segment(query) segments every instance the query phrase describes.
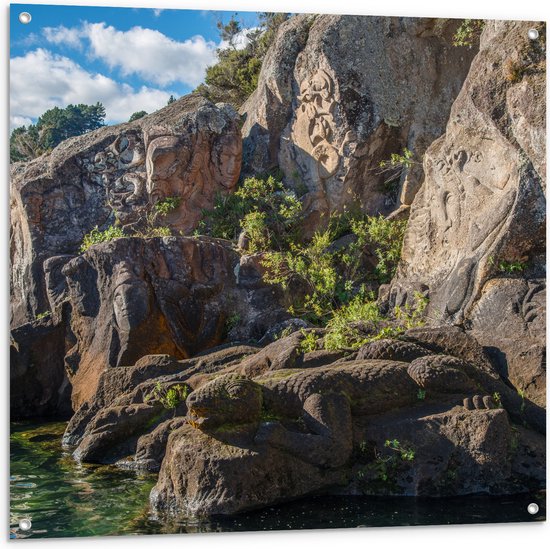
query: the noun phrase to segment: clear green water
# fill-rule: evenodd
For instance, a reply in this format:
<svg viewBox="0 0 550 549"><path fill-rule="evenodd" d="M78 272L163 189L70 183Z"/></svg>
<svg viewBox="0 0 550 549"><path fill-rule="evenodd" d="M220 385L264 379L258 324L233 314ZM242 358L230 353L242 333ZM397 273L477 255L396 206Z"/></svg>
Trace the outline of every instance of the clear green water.
<svg viewBox="0 0 550 549"><path fill-rule="evenodd" d="M155 482L155 476L126 471L111 466L83 465L76 463L61 446L61 439L66 423L31 424L22 422L11 425L11 466L10 485L11 497L10 530L12 538L37 537L65 537L82 536L270 530L475 523L539 521L545 519L545 493L503 497L468 497L444 499L394 498L327 496L298 501L232 517L215 518L203 521L187 520L179 522L161 523L149 516L148 495ZM17 525L23 517L32 520L32 529L24 533ZM536 516L529 515L525 509L530 502L536 502L541 509Z"/></svg>

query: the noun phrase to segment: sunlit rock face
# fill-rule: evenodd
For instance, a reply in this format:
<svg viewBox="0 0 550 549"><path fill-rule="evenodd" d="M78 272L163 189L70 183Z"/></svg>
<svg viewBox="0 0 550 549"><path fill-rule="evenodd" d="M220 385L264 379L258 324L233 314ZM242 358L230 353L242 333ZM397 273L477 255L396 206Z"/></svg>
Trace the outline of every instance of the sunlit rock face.
<svg viewBox="0 0 550 549"><path fill-rule="evenodd" d="M11 199L12 325L16 326L33 319L36 314L46 310L48 305L45 293L43 263L48 257L77 252L85 235L96 226L101 229L116 223L130 233L144 229L157 201L176 197L178 206L161 221L176 234L187 234L198 225L202 209L212 207L216 192L231 192L237 183L241 165L242 147L236 112L231 107L221 104L216 106L201 97L190 95L152 114L131 123L108 127L65 141L50 153L28 163L19 163L12 166Z"/></svg>
<svg viewBox="0 0 550 549"><path fill-rule="evenodd" d="M306 231L311 232L325 223L330 213L359 208L369 213L389 213L400 205L410 205L422 179L420 160L428 145L443 133L452 103L458 94L475 51L451 46L452 36L458 23L452 20L367 17L327 15L303 15L291 19L283 25L263 64L257 89L240 110L247 117L243 127L244 147L244 172L261 173L274 166L280 167L288 185L305 195ZM401 153L405 147L412 151L417 161L409 170L406 178L395 174L381 174L379 164L393 153Z"/></svg>
<svg viewBox="0 0 550 549"><path fill-rule="evenodd" d="M492 349L506 376L534 401L544 405L545 295L545 227L546 217L544 140L540 139L545 130L545 85L546 79L544 45L528 38L528 30L534 26L543 34L543 24L530 22L488 22L481 38L481 46L460 94L453 105L446 133L429 147L424 158L425 180L412 206L400 264L389 294L389 304L403 305L417 290L429 295L428 318L432 321L458 324L472 330L483 345ZM518 74L511 72L510 62L521 68Z"/></svg>

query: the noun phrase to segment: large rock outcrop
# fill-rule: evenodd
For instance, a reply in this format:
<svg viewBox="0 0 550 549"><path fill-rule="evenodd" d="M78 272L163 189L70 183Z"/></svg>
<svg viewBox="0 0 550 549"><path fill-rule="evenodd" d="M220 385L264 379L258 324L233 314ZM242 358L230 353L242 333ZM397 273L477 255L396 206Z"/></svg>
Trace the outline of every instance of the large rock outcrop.
<svg viewBox="0 0 550 549"><path fill-rule="evenodd" d="M188 515L230 514L318 492L385 494L424 496L456 495L482 492L497 493L527 489L544 483L544 436L526 428L512 428L511 421L529 424L543 434L545 427L544 411L532 403L524 402L501 379L476 341L462 332L444 327L406 334L418 344L397 340L378 340L361 349L360 358L318 367L270 369L252 379L230 368L218 371L208 383L194 387L186 402L187 422L166 437L166 449L157 484L151 493L151 501L157 512ZM439 349L461 349L460 358L429 349L439 345Z"/></svg>
<svg viewBox="0 0 550 549"><path fill-rule="evenodd" d="M45 290L43 264L51 256L77 253L85 235L95 227L104 228L116 222L128 232L143 230L155 202L171 196L178 199L177 208L163 219L163 224L178 232L187 233L198 225L202 208L212 207L216 192L230 192L235 187L240 173L242 144L236 114L228 105L215 105L198 96L191 94L150 115L131 123L108 127L65 141L51 152L28 163L17 163L11 169L11 252L12 273L11 282L12 326L17 326L33 319L48 308Z"/></svg>
<svg viewBox="0 0 550 549"><path fill-rule="evenodd" d="M70 333L74 343L65 356L65 363L73 390L72 397L75 410L94 395L100 375L106 368L132 365L143 356L153 354L167 354L177 358L189 358L204 350L220 344L230 335L233 340L259 339L270 326L289 316L277 303L277 294L274 289L257 282L251 286L239 276L240 258L226 242L208 238L170 237L145 239L132 237L119 239L92 247L82 255L68 260L60 270L66 281L66 300L70 306Z"/></svg>
<svg viewBox="0 0 550 549"><path fill-rule="evenodd" d="M71 399L71 386L62 360L65 350L65 331L62 324L55 322L50 314L49 316L21 326L11 332L10 359L10 416L12 420L41 417L69 418L72 414Z"/></svg>
<svg viewBox="0 0 550 549"><path fill-rule="evenodd" d="M545 128L545 27L541 23L488 21L481 37L481 45L464 85L452 108L445 135L435 141L427 150L424 160L425 180L413 203L397 274L392 283L389 299L390 304L401 305L419 291L429 296L427 315L431 321L453 323L472 329L479 341L493 352L503 371L522 393L543 405L545 400L545 227L546 217L544 132ZM529 40L528 31L532 27L539 29L541 39Z"/></svg>
<svg viewBox="0 0 550 549"><path fill-rule="evenodd" d="M451 105L458 94L474 53L470 49L452 47L452 35L458 25L457 20L319 15L301 15L293 18L281 26L277 39L264 60L257 89L240 110L247 117L243 126L245 171L259 174L277 166L283 171L286 183L305 196L307 219L304 226L311 232L326 220L328 213L359 207L369 213L388 213L396 208L399 189L402 204L410 204L419 185L422 173L419 165L412 165L406 181L398 171L381 174L379 163L408 147L418 161L429 144L443 133Z"/></svg>

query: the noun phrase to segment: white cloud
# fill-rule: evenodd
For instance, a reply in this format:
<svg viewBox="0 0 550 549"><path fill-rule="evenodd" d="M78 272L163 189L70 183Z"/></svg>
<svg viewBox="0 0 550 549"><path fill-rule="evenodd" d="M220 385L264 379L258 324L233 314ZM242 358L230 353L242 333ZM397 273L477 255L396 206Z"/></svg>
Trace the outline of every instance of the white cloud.
<svg viewBox="0 0 550 549"><path fill-rule="evenodd" d="M159 17L164 10L165 9L153 9L153 12L155 17Z"/></svg>
<svg viewBox="0 0 550 549"><path fill-rule="evenodd" d="M10 117L10 131L14 129L15 128L22 126L27 126L33 122L31 118L26 117L22 116L15 115Z"/></svg>
<svg viewBox="0 0 550 549"><path fill-rule="evenodd" d="M118 82L102 74L89 72L69 58L55 54L43 49L36 49L23 56L12 58L10 62L10 121L13 126L20 125L24 119L28 125L30 118L36 118L49 109L55 106L64 107L70 103L75 104L81 103L90 104L100 101L106 108L106 122L113 123L128 120L131 114L140 110L152 112L167 104L170 92L144 86L136 89L127 84Z"/></svg>
<svg viewBox="0 0 550 549"><path fill-rule="evenodd" d="M51 27L44 29L44 36L48 42L57 45L62 44L73 47L81 48L83 39L89 40L89 45L86 49L92 59L100 59L111 69L118 69L123 76L137 75L147 81L163 86L178 82L194 88L203 81L206 68L216 62L216 45L199 34L181 42L171 39L159 31L140 27L134 27L127 31L121 31L104 23L86 23L79 28Z"/></svg>
<svg viewBox="0 0 550 549"><path fill-rule="evenodd" d="M84 26L85 33L90 42L90 53L92 57L100 59L111 68L119 68L122 74L126 76L136 74L148 81L156 82L162 86L177 82L194 87L203 81L206 67L216 62L215 44L198 35L179 43L156 30L134 27L127 31L120 31L103 23L89 23Z"/></svg>
<svg viewBox="0 0 550 549"><path fill-rule="evenodd" d="M48 42L58 45L67 45L76 48L81 48L82 44L81 40L83 36L82 30L75 27L69 28L62 25L57 27L45 27L42 31L44 36Z"/></svg>
<svg viewBox="0 0 550 549"><path fill-rule="evenodd" d="M203 81L206 69L217 61L216 48L224 49L229 47L228 42L222 41L218 44L212 41L208 41L200 34L183 41L177 41L156 30L136 26L124 32L104 23L85 23L80 27L67 28L63 26L45 28L43 34L47 41L56 45L65 45L81 49L85 39L90 42L86 48L91 58L103 61L111 70L118 69L123 76L137 75L146 81L162 87L175 83L180 83L193 88ZM242 49L250 42L248 35L258 28L243 29L236 37L234 42L236 49Z"/></svg>

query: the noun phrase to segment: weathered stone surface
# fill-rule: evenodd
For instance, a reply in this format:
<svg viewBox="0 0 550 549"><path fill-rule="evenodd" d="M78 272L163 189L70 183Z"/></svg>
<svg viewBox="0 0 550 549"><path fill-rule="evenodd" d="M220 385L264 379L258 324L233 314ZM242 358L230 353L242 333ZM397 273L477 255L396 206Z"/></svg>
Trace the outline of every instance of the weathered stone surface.
<svg viewBox="0 0 550 549"><path fill-rule="evenodd" d="M142 436L138 439L134 458L118 464L134 469L146 470L152 472L158 472L164 458L168 438L172 432L186 425L187 421L185 417L175 417L160 424L152 431Z"/></svg>
<svg viewBox="0 0 550 549"><path fill-rule="evenodd" d="M301 192L305 192L306 228L312 231L325 221L327 213L359 205L369 213L389 213L397 206L399 180L395 192L383 188L389 174L379 175L379 163L407 146L419 159L431 141L443 133L452 102L457 96L473 56L473 50L451 47L451 38L458 22L449 20L325 15L302 15L291 19L280 28L277 40L270 50L263 65L257 89L240 110L247 117L243 128L245 171L260 173L277 166L284 172L286 183ZM420 183L421 169L416 165L401 183L405 202L410 203Z"/></svg>
<svg viewBox="0 0 550 549"><path fill-rule="evenodd" d="M70 446L78 445L87 432L88 427L94 418L105 409L112 406L127 406L151 402L151 396L159 383L164 391L172 385L184 385L189 379L201 373L205 375L228 368L257 351L255 347L239 345L212 349L206 353L201 353L190 359L178 360L168 355L148 355L138 360L135 365L127 367L107 368L101 373L96 392L91 400L82 404L68 423L63 439L64 444Z"/></svg>
<svg viewBox="0 0 550 549"><path fill-rule="evenodd" d="M487 23L481 38L481 45L461 92L453 105L446 133L429 147L424 158L425 181L413 204L397 274L385 299L392 305L410 301L414 292L419 290L429 295L427 318L434 324L452 323L470 329L516 387L539 405L544 405L545 365L543 360L545 345L545 227L546 220L544 139L539 138L545 133L545 51L539 40L528 40L527 31L535 26L543 33L542 23L492 21Z"/></svg>
<svg viewBox="0 0 550 549"><path fill-rule="evenodd" d="M11 332L10 361L10 417L12 421L32 417L68 417L72 413L71 404L71 388L64 368L63 359L65 348L64 330L62 326L54 324L50 316L19 327Z"/></svg>
<svg viewBox="0 0 550 549"><path fill-rule="evenodd" d="M480 298L476 303L472 311L471 329L480 343L485 346L496 364L500 367L502 375L511 381L514 386L530 400L541 406L546 406L546 336L545 329L546 293L545 280L536 279L528 280L512 278L496 278L488 281L483 288Z"/></svg>
<svg viewBox="0 0 550 549"><path fill-rule="evenodd" d="M526 76L523 84L514 84L505 79L502 68L506 59L523 48L533 48L526 34L531 23L489 22L481 40L481 50L473 62L469 75L453 107L445 135L431 145L424 159L425 181L413 205L397 275L393 283L393 300L400 302L420 284L428 285L430 298L428 312L435 319L460 322L467 318L486 281L497 274L500 262L526 261L540 250L544 240L545 200L539 175L534 170L527 151L510 137L506 99L507 93L515 86L537 87L541 81ZM533 92L543 97L542 89L534 88Z"/></svg>
<svg viewBox="0 0 550 549"><path fill-rule="evenodd" d="M256 295L257 291L239 287L234 272L239 260L238 255L222 242L204 238L167 237L154 239L126 238L95 246L62 267L68 286L68 300L71 306L70 325L76 343L66 354L65 361L73 391L73 405L76 409L95 394L100 376L106 368L132 365L143 356L154 354L167 354L177 359L188 358L206 349L220 344L226 338L228 318L239 317L240 332L245 338L260 337L273 320L284 318L285 314L277 305L271 292Z"/></svg>
<svg viewBox="0 0 550 549"><path fill-rule="evenodd" d="M240 171L242 147L236 113L226 105L215 106L199 96L191 95L135 122L108 127L65 141L50 153L28 163L17 163L11 169L11 197L12 325L16 326L34 318L36 314L48 310L49 305L45 291L43 265L50 256L77 252L85 234L96 226L102 228L114 223L115 217L123 227L142 229L145 218L155 202L167 197L179 197L180 204L162 222L177 231L189 232L198 224L202 208L211 208L216 192L230 192L237 183Z"/></svg>
<svg viewBox="0 0 550 549"><path fill-rule="evenodd" d="M314 466L275 449L244 442L238 445L227 445L221 440L210 437L188 425L177 430L170 435L158 482L151 492L151 502L155 510L172 514L195 515L229 514L305 495L326 487L341 484L343 480L341 471L319 470Z"/></svg>
<svg viewBox="0 0 550 549"><path fill-rule="evenodd" d="M78 447L73 454L75 459L99 463L113 463L121 457L135 452L138 436L146 429L159 423L168 414L158 402L152 405L146 404L139 404L127 406L109 407L97 414L87 428L84 436Z"/></svg>
<svg viewBox="0 0 550 549"><path fill-rule="evenodd" d="M317 492L337 489L342 493L390 494L436 496L484 492L499 493L541 486L544 457L544 436L525 431L513 433L505 409L494 410L493 398L476 394L477 390L486 390L474 376L476 368L455 357L427 354L410 363L370 360L304 370L270 371L253 380L234 373L220 376L191 393L187 400L189 423L169 436L157 484L151 493L151 503L158 512L185 515L230 514ZM280 485L282 472L286 472L286 488ZM426 389L423 398L418 400L418 388ZM463 395L468 395L464 405L457 405Z"/></svg>
<svg viewBox="0 0 550 549"><path fill-rule="evenodd" d="M375 418L364 430L356 429L357 443L363 442L364 454L362 462L354 467L354 482L357 493L402 495L407 496L448 496L487 492L498 493L508 489L516 482L520 486L519 478L512 473L511 447L513 434L505 410L481 410L467 411L458 407L447 411L427 414L425 410L410 414L406 418L402 413ZM387 447L386 440L398 441L398 448ZM404 459L400 451L410 451L409 459ZM540 439L538 449L540 461Z"/></svg>

